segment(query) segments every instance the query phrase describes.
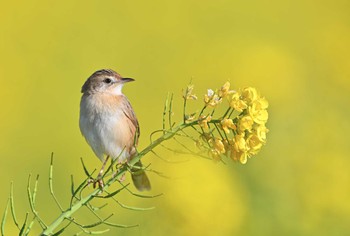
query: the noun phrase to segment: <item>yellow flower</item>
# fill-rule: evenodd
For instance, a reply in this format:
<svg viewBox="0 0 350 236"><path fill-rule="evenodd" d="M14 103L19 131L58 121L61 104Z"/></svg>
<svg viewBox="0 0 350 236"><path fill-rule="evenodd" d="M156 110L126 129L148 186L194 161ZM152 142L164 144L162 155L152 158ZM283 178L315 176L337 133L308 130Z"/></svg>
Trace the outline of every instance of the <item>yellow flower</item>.
<svg viewBox="0 0 350 236"><path fill-rule="evenodd" d="M259 139L257 135L253 134L252 134L250 135L249 135L246 141L249 148L249 154L254 155L256 155L260 150L263 144L263 142Z"/></svg>
<svg viewBox="0 0 350 236"><path fill-rule="evenodd" d="M248 154L245 152L238 151L234 150L232 150L231 155L232 156L230 156L232 160L237 161L238 161L242 164L246 164L248 158Z"/></svg>
<svg viewBox="0 0 350 236"><path fill-rule="evenodd" d="M222 129L226 132L225 133L229 134L230 133L230 129L236 130L236 128L235 124L234 124L232 119L230 119L224 118L221 122Z"/></svg>
<svg viewBox="0 0 350 236"><path fill-rule="evenodd" d="M215 93L212 89L208 89L207 92L208 93L204 95L204 101L206 105L210 107L214 107L218 105L222 101L220 97L216 94Z"/></svg>
<svg viewBox="0 0 350 236"><path fill-rule="evenodd" d="M236 111L241 112L248 107L246 103L240 98L240 94L236 92L237 93L234 93L230 99L230 106L236 110Z"/></svg>
<svg viewBox="0 0 350 236"><path fill-rule="evenodd" d="M234 149L238 152L242 151L244 152L248 151L248 149L245 138L244 139L244 134L237 134L234 138Z"/></svg>
<svg viewBox="0 0 350 236"><path fill-rule="evenodd" d="M257 124L264 124L267 122L268 118L268 113L266 109L268 107L268 103L266 99L264 98L256 100L255 100L248 109L248 111L250 115Z"/></svg>
<svg viewBox="0 0 350 236"><path fill-rule="evenodd" d="M184 99L189 100L197 100L197 96L194 94L193 93L194 85L190 84L191 85L188 85L185 92L183 96Z"/></svg>
<svg viewBox="0 0 350 236"><path fill-rule="evenodd" d="M222 154L226 152L225 147L222 141L218 138L216 138L214 144L214 148L218 153Z"/></svg>
<svg viewBox="0 0 350 236"><path fill-rule="evenodd" d="M210 155L213 159L215 161L220 161L221 160L221 156L219 152L217 150L213 149L210 150Z"/></svg>
<svg viewBox="0 0 350 236"><path fill-rule="evenodd" d="M239 124L238 126L240 131L243 132L246 130L248 130L250 132L254 123L254 122L251 116L247 115L243 117L239 120Z"/></svg>
<svg viewBox="0 0 350 236"><path fill-rule="evenodd" d="M255 133L256 131L256 134L260 141L265 143L266 141L266 135L268 132L269 131L264 124L262 124L257 127Z"/></svg>
<svg viewBox="0 0 350 236"><path fill-rule="evenodd" d="M267 99L264 97L260 97L258 100L259 105L261 109L267 109L269 105Z"/></svg>
<svg viewBox="0 0 350 236"><path fill-rule="evenodd" d="M221 160L221 154L224 154L226 151L225 146L221 139L217 138L215 138L215 142L213 139L211 139L208 141L210 146L212 146L211 151L210 149L210 154L213 159L217 161L220 160Z"/></svg>
<svg viewBox="0 0 350 236"><path fill-rule="evenodd" d="M195 114L196 116L196 113L191 113L193 114L185 115L185 122L188 123L194 120L196 118Z"/></svg>
<svg viewBox="0 0 350 236"><path fill-rule="evenodd" d="M242 99L248 103L249 104L256 100L259 96L257 90L255 88L251 87L247 87L245 88L241 91L241 93Z"/></svg>
<svg viewBox="0 0 350 236"><path fill-rule="evenodd" d="M242 152L238 153L238 158L241 163L242 164L246 164L248 157L249 157L247 153L245 152Z"/></svg>
<svg viewBox="0 0 350 236"><path fill-rule="evenodd" d="M200 126L207 129L209 128L208 126L208 122L210 122L212 117L210 115L206 116L202 115L199 119L199 122L198 122Z"/></svg>
<svg viewBox="0 0 350 236"><path fill-rule="evenodd" d="M222 97L226 97L226 96L231 94L235 91L232 90L228 90L230 89L230 82L227 81L221 88L219 91L219 96Z"/></svg>

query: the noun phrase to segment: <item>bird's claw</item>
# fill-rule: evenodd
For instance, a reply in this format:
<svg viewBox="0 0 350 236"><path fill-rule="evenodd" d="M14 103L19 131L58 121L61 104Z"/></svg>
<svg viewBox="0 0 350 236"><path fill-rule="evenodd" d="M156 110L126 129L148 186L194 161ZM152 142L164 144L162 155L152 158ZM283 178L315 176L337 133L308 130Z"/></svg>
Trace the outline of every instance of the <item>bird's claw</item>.
<svg viewBox="0 0 350 236"><path fill-rule="evenodd" d="M98 188L102 190L104 186L104 183L102 178L98 177L96 179L90 178L88 179L87 184L88 185L92 184L94 189L95 188L96 188L97 185L98 187Z"/></svg>

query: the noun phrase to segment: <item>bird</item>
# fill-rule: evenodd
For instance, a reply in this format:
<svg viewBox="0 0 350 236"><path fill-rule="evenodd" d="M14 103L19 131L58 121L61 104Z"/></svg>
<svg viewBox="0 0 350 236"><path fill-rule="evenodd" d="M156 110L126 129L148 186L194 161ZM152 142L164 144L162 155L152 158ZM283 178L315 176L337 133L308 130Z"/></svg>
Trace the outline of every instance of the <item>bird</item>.
<svg viewBox="0 0 350 236"><path fill-rule="evenodd" d="M104 185L101 179L104 168L109 158L111 158L119 163L129 162L137 153L136 149L140 134L140 129L138 121L134 111L127 97L122 93L122 89L125 84L135 80L131 78L125 78L111 69L102 69L96 71L86 80L81 89L82 96L80 103L80 114L79 123L80 131L95 154L103 163L101 170L97 179ZM135 186L138 191L147 191L151 189L150 182L145 172L142 168L142 164L139 160L131 171L132 180Z"/></svg>

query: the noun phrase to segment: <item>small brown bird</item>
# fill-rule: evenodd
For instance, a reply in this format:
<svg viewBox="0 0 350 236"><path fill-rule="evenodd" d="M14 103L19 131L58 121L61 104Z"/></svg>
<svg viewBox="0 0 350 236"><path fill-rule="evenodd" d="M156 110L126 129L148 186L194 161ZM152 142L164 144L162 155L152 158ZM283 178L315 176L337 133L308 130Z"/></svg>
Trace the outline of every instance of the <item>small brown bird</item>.
<svg viewBox="0 0 350 236"><path fill-rule="evenodd" d="M103 163L99 176L101 177L104 167L110 157L114 160L117 158L119 163L131 160L136 153L136 148L140 132L139 124L132 107L126 96L122 92L123 85L128 82L134 81L134 79L128 78L124 78L113 70L109 69L103 69L95 72L89 77L82 87L81 92L83 93L80 105L80 119L79 123L81 132L96 155ZM150 190L150 182L144 170L139 170L132 172L132 179L135 186L139 191ZM135 166L142 167L141 161Z"/></svg>

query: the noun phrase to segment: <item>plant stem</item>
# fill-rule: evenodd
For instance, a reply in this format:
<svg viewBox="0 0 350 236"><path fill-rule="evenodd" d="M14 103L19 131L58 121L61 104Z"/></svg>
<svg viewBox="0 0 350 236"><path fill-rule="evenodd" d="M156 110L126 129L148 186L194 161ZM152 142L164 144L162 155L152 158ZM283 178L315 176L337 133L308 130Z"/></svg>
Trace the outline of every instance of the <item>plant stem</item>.
<svg viewBox="0 0 350 236"><path fill-rule="evenodd" d="M41 235L52 235L54 232L61 224L65 219L72 220L72 215L82 207L95 198L99 194L106 191L113 183L119 179L122 175L128 171L127 166L123 166L119 171L117 175L111 179L108 180L102 188L102 189L98 188L86 196L77 201L69 208L62 212L62 214L51 223L47 227L42 233ZM178 125L172 132L168 132L164 134L136 155L128 164L131 167L137 163L141 158L160 144L176 135L180 131L185 128L197 124L199 121L193 121L195 122L185 124L185 123Z"/></svg>

